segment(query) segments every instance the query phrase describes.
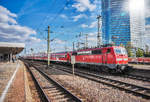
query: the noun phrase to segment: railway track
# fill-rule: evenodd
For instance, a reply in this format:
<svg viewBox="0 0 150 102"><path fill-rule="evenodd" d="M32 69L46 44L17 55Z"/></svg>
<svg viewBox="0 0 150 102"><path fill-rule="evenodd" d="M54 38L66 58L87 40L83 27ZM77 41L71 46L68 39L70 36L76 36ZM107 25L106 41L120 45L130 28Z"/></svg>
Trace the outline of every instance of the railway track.
<svg viewBox="0 0 150 102"><path fill-rule="evenodd" d="M45 73L40 70L30 63L30 64L26 62L25 63L25 64L27 67L29 71L30 72L33 79L36 84L38 90L40 94L40 96L43 102L82 102L82 100L74 95L69 91L61 85L56 81L50 77Z"/></svg>
<svg viewBox="0 0 150 102"><path fill-rule="evenodd" d="M122 75L118 74L120 75L116 75L120 77L128 78L141 81L146 82L150 82L150 77L147 77L138 75L128 74ZM92 74L97 74L93 72L92 72ZM41 64L43 64L42 62ZM65 66L64 65L64 67L65 67Z"/></svg>
<svg viewBox="0 0 150 102"><path fill-rule="evenodd" d="M124 82L116 80L110 79L111 78L106 78L102 76L87 72L79 71L80 70L75 70L75 75L86 78L87 79L100 83L105 84L105 85L120 89L121 90L123 90L130 93L135 94L133 95L139 96L146 99L150 99L150 89L148 88L147 88L140 86L132 84L131 84ZM72 73L71 69L65 68L67 67L58 66L60 67L54 67L56 68L63 71L70 73Z"/></svg>
<svg viewBox="0 0 150 102"><path fill-rule="evenodd" d="M113 74L113 76L117 76L121 77L128 78L141 81L146 82L150 82L150 77L140 76L140 75L126 74L125 75L121 74L117 75ZM96 74L98 74L93 71L89 73ZM83 67L82 69L84 69ZM86 71L85 69L84 71ZM109 74L107 73L109 75L111 74ZM65 67L65 66L64 65L64 67ZM105 73L105 74L106 74L106 73Z"/></svg>
<svg viewBox="0 0 150 102"><path fill-rule="evenodd" d="M150 82L150 77L148 77L137 75L130 74L120 75L120 74L116 76L118 76L126 78L128 78L141 81L146 82ZM97 74L93 72L92 72L92 74Z"/></svg>
<svg viewBox="0 0 150 102"><path fill-rule="evenodd" d="M150 77L139 76L139 75L125 74L127 75L125 75L122 77L129 78L142 81L146 82L150 82Z"/></svg>

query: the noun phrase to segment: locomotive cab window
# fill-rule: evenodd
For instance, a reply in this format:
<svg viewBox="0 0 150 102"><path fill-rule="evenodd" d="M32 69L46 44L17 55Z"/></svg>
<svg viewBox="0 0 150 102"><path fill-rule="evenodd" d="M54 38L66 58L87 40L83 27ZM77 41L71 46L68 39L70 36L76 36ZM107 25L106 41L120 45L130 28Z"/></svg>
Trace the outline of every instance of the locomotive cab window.
<svg viewBox="0 0 150 102"><path fill-rule="evenodd" d="M111 51L111 49L107 49L107 53L110 53Z"/></svg>
<svg viewBox="0 0 150 102"><path fill-rule="evenodd" d="M72 55L77 55L77 52L73 52Z"/></svg>
<svg viewBox="0 0 150 102"><path fill-rule="evenodd" d="M101 54L103 52L100 50L96 50L92 51L92 54Z"/></svg>

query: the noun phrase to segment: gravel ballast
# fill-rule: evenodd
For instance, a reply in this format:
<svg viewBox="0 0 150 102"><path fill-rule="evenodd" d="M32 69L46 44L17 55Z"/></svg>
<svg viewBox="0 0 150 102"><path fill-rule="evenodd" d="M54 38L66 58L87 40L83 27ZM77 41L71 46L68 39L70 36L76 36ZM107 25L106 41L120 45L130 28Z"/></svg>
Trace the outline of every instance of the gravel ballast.
<svg viewBox="0 0 150 102"><path fill-rule="evenodd" d="M109 87L100 83L95 82L87 79L76 76L74 76L65 72L52 68L48 69L46 69L42 67L41 67L43 71L44 69L46 73L47 73L54 78L64 86L71 87L71 88L76 90L76 91L84 96L86 96L86 97L89 101L90 102L147 102L149 101L140 97L135 96L129 93L124 92L126 91L121 91L118 89L112 88L114 87Z"/></svg>

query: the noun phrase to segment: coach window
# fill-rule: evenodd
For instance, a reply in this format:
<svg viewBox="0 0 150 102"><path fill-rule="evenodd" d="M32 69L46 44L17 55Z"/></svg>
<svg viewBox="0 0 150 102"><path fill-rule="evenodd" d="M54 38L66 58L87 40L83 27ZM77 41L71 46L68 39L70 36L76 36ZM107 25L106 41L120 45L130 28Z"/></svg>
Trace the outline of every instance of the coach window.
<svg viewBox="0 0 150 102"><path fill-rule="evenodd" d="M101 54L103 52L100 50L96 50L92 51L92 54Z"/></svg>
<svg viewBox="0 0 150 102"><path fill-rule="evenodd" d="M107 53L110 53L111 51L111 49L107 49Z"/></svg>
<svg viewBox="0 0 150 102"><path fill-rule="evenodd" d="M72 55L77 55L77 52L73 52Z"/></svg>

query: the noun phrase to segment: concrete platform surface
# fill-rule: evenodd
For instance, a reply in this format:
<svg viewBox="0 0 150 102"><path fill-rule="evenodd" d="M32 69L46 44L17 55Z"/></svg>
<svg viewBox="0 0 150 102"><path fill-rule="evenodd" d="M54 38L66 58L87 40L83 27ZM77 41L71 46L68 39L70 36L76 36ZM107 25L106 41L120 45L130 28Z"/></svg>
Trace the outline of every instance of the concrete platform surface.
<svg viewBox="0 0 150 102"><path fill-rule="evenodd" d="M7 84L14 72L16 68L17 64L18 63L11 63L5 62L1 62L0 65L0 95L2 95L2 93L4 90Z"/></svg>
<svg viewBox="0 0 150 102"><path fill-rule="evenodd" d="M26 73L25 65L20 61L18 61L14 63L6 62L8 63L4 62L1 62L0 65L0 102L32 102L32 95L30 93L29 84L28 86L28 81Z"/></svg>

